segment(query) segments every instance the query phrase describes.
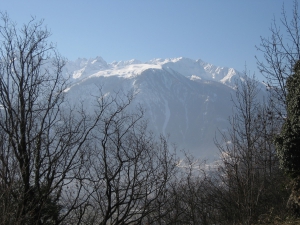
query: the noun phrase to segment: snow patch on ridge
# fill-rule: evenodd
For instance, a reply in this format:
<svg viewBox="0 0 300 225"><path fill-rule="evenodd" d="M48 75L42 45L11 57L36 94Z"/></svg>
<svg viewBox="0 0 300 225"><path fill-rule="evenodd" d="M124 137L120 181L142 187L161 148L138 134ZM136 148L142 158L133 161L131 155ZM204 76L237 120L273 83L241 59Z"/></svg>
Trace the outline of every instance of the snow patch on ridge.
<svg viewBox="0 0 300 225"><path fill-rule="evenodd" d="M190 78L190 80L194 80L193 81L197 80L201 80L201 77L194 75L193 74Z"/></svg>
<svg viewBox="0 0 300 225"><path fill-rule="evenodd" d="M66 64L65 74L70 76L77 82L90 76L97 77L105 77L116 76L128 79L136 77L148 69L157 70L164 70L175 75L182 75L193 81L216 81L225 84L234 89L234 81L238 72L232 68L222 67L218 67L208 63L206 63L199 59L195 60L183 57L162 59L161 58L153 59L147 62L142 63L141 61L134 59L123 61L108 63L98 56L98 57L91 59L79 59L75 61L71 61ZM67 71L72 73L70 75Z"/></svg>
<svg viewBox="0 0 300 225"><path fill-rule="evenodd" d="M162 69L160 65L139 64L138 64L131 64L133 65L128 65L124 67L120 68L114 68L101 71L91 75L91 77L96 77L105 76L103 77L116 76L126 78L133 78L139 75L144 71L148 69Z"/></svg>

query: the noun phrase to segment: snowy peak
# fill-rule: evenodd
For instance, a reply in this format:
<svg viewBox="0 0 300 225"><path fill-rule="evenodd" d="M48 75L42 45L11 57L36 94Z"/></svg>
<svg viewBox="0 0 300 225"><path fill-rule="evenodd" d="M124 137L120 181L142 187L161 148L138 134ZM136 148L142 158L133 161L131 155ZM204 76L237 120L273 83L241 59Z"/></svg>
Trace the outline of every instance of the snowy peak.
<svg viewBox="0 0 300 225"><path fill-rule="evenodd" d="M126 61L122 61L116 62L116 61L110 64L114 67L118 67L116 68L123 67L128 65L137 64L142 64L142 62L138 60L134 59L133 59Z"/></svg>
<svg viewBox="0 0 300 225"><path fill-rule="evenodd" d="M144 71L148 69L157 69L180 74L192 80L197 79L215 81L220 82L227 85L227 86L234 87L235 80L238 76L238 72L232 68L214 66L213 64L206 63L199 59L195 60L183 57L162 59L161 58L153 59L144 63L138 60L134 59L123 61L108 63L100 56L90 59L78 59L75 61L71 61L67 63L65 73L75 80L81 80L90 76L120 76L126 78L130 78L138 76Z"/></svg>
<svg viewBox="0 0 300 225"><path fill-rule="evenodd" d="M150 64L156 64L163 65L169 63L192 63L194 60L187 58L183 57L180 57L176 58L165 58L167 59L157 58L153 59L148 62Z"/></svg>
<svg viewBox="0 0 300 225"><path fill-rule="evenodd" d="M199 59L197 60L193 60L188 58L180 57L179 58L159 59L155 59L150 61L149 63L157 65L161 65L166 70L170 69L182 74L183 75L192 79L196 78L209 80L216 81L220 82L229 86L233 86L238 73L235 69L226 67L219 67L212 64L206 63Z"/></svg>
<svg viewBox="0 0 300 225"><path fill-rule="evenodd" d="M107 77L114 76L121 77L127 79L133 78L137 76L139 76L145 71L149 69L154 70L154 69L158 69L160 70L162 69L161 66L157 65L152 65L146 64L140 63L142 64L131 64L123 66L110 67L110 68L105 70L101 70L95 73L90 75L90 77L101 77L99 76Z"/></svg>
<svg viewBox="0 0 300 225"><path fill-rule="evenodd" d="M150 63L157 65L161 65L163 69L176 71L177 72L187 77L194 75L205 78L209 78L206 73L202 66L196 61L188 58L180 57L179 58L159 59L155 59L150 61Z"/></svg>
<svg viewBox="0 0 300 225"><path fill-rule="evenodd" d="M108 64L107 63L102 57L98 56L95 58L88 59L84 58L80 58L75 61L69 61L66 66L65 71L66 69L65 73L69 75L70 77L74 79L83 78L88 76L92 74L101 70L105 70L109 68Z"/></svg>
<svg viewBox="0 0 300 225"><path fill-rule="evenodd" d="M231 96L234 96L235 79L240 79L237 71L232 68L220 67L198 60L181 57L177 58L159 59L154 59L147 62L142 62L135 59L110 63L106 62L100 57L89 59L79 59L66 65L66 70L73 76L73 85L66 91L70 102L82 101L84 105L85 110L93 110L93 96L99 96L99 87L101 87L101 92L107 96L114 93L127 93L129 92L138 93L129 109L134 110L136 105L142 105L145 110L145 119L149 121L149 127L156 134L170 134L170 139L171 143L176 143L181 148L193 151L197 156L204 155L211 156L217 152L214 141L218 129L226 131L228 124L227 119L232 112L232 105Z"/></svg>
<svg viewBox="0 0 300 225"><path fill-rule="evenodd" d="M235 79L238 78L239 72L238 73L235 69L226 67L219 67L208 63L202 62L200 62L206 72L211 75L212 78L222 83L230 86L234 86L235 82Z"/></svg>

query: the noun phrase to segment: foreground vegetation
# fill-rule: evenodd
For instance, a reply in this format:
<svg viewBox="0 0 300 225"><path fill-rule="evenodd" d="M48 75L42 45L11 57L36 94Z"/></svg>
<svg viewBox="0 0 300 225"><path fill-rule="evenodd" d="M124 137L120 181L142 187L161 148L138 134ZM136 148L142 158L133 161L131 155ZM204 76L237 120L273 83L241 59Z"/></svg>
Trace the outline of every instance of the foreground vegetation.
<svg viewBox="0 0 300 225"><path fill-rule="evenodd" d="M230 121L231 127L216 143L220 151L220 159L208 169L205 161L198 160L187 154L180 162L173 153L174 149L169 145L165 137L156 138L147 128L147 124L143 119L143 110L138 107L134 113L126 111L134 97L131 93L106 96L99 87L99 96L95 97L93 112L86 112L84 102L74 106L67 98L65 91L69 84L62 74L65 61L47 41L50 34L41 22L31 21L21 27L12 22L5 13L1 14L2 24L0 28L0 106L0 220L2 224L178 224L299 224L300 196L299 142L300 106L300 44L298 7L295 1L294 16L290 23L283 12L282 24L286 29L289 43L285 43L280 29L273 25L271 39L263 39L259 49L265 53L265 59L257 63L267 82L268 94L264 94L262 99L260 84L246 72L236 84L236 94L233 98L235 109Z"/></svg>

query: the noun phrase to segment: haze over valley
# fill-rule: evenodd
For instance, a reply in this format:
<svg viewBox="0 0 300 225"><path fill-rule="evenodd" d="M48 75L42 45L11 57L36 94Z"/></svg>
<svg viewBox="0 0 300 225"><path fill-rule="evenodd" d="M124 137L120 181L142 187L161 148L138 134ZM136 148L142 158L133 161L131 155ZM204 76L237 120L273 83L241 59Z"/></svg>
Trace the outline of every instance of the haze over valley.
<svg viewBox="0 0 300 225"><path fill-rule="evenodd" d="M137 105L141 105L145 111L145 119L149 122L149 127L157 137L161 134L169 137L170 143L176 144L180 155L181 150L188 151L196 157L211 159L217 159L219 153L214 143L214 139L219 136L220 131L225 133L229 125L228 118L233 112L232 96L234 98L236 79L240 79L241 73L230 67L219 67L201 60L195 60L181 57L177 58L161 59L154 59L147 62L142 62L138 60L123 61L108 63L100 57L90 59L80 58L75 61L69 61L66 66L64 72L65 76L70 76L73 84L68 91L68 95L71 101L83 101L85 105L86 110L92 110L92 106L93 96L100 96L99 88L101 87L103 95L110 95L119 92L125 94L132 91L135 95L134 102L130 105L130 109L134 111Z"/></svg>

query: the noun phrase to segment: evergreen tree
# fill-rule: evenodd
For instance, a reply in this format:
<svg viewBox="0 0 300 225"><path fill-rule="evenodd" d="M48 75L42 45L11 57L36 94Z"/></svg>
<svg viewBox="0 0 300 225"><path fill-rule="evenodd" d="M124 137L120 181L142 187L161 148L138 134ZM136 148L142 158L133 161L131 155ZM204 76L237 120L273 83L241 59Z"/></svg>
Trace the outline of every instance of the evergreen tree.
<svg viewBox="0 0 300 225"><path fill-rule="evenodd" d="M294 65L294 73L287 80L286 86L287 90L287 99L286 103L287 107L287 117L282 127L281 133L275 138L275 142L278 156L280 161L280 164L282 168L291 179L291 193L290 197L288 201L288 205L293 211L296 216L300 216L300 60Z"/></svg>
<svg viewBox="0 0 300 225"><path fill-rule="evenodd" d="M279 157L282 169L292 178L300 177L300 60L294 65L294 73L288 78L286 87L288 92L287 97L287 117L284 123L280 134L276 137L275 141L277 150L277 153Z"/></svg>

